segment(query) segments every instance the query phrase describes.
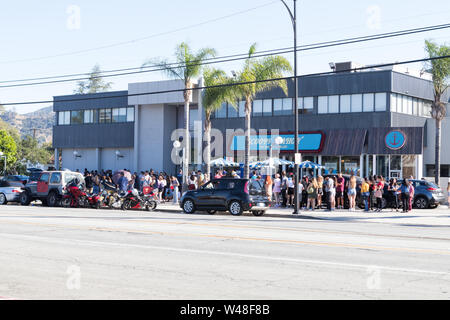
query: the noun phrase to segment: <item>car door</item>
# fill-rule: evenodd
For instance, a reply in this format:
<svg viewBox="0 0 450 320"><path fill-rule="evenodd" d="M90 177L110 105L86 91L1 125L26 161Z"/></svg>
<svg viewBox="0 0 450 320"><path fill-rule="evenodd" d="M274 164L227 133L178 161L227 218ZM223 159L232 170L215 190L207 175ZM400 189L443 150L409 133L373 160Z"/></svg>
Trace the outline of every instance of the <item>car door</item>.
<svg viewBox="0 0 450 320"><path fill-rule="evenodd" d="M215 206L226 208L227 206L227 202L230 197L231 193L237 186L238 180L231 180L222 179L224 180L219 180L219 183L217 184L213 193L211 201L213 202Z"/></svg>
<svg viewBox="0 0 450 320"><path fill-rule="evenodd" d="M199 189L198 190L193 192L195 194L197 201L196 200L196 205L200 207L207 206L211 206L213 203L212 199L214 191L215 191L215 186L219 183L216 181L210 181L204 185Z"/></svg>
<svg viewBox="0 0 450 320"><path fill-rule="evenodd" d="M42 173L37 183L37 195L40 196L47 196L49 187L49 180L50 174L48 173Z"/></svg>
<svg viewBox="0 0 450 320"><path fill-rule="evenodd" d="M50 179L49 188L53 190L54 189L59 191L57 192L60 192L59 187L60 189L62 177L60 172L53 172L51 175Z"/></svg>

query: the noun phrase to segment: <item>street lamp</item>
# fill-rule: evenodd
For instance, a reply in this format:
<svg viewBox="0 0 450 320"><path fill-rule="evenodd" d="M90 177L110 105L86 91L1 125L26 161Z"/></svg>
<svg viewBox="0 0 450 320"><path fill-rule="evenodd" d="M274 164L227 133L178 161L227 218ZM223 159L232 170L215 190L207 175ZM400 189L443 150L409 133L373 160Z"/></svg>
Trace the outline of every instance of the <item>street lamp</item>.
<svg viewBox="0 0 450 320"><path fill-rule="evenodd" d="M4 156L4 153L0 151L0 158L3 158L4 160L4 173L3 173L6 177L6 164L7 158L5 154Z"/></svg>
<svg viewBox="0 0 450 320"><path fill-rule="evenodd" d="M187 176L183 170L182 192L185 191L187 182ZM176 140L173 142L173 146L176 150L177 149L181 147L181 145L180 141ZM185 148L183 147L182 151L181 168L183 168L183 164L185 155Z"/></svg>
<svg viewBox="0 0 450 320"><path fill-rule="evenodd" d="M289 7L286 3L285 0L281 0L284 5L288 11L290 16L293 27L294 37L294 84L295 88L294 119L295 135L294 133L295 141L294 140L295 148L295 154L298 154L299 150L298 149L298 88L297 65L297 25L296 2L298 0L293 0L294 10L293 14ZM295 192L294 196L295 202L294 210L293 214L298 214L299 202L298 192L299 178L299 167L297 163L295 163Z"/></svg>

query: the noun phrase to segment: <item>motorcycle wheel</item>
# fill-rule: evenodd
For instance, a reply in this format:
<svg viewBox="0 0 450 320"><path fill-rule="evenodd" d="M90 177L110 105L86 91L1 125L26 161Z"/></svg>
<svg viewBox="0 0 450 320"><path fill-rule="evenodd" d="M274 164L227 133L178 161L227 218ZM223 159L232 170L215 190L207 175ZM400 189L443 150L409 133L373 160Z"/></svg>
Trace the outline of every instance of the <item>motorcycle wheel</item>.
<svg viewBox="0 0 450 320"><path fill-rule="evenodd" d="M131 207L131 201L127 200L126 200L122 203L121 208L121 209L125 211L130 209Z"/></svg>
<svg viewBox="0 0 450 320"><path fill-rule="evenodd" d="M62 207L67 208L69 208L71 204L71 199L69 198L63 198L61 201L61 203Z"/></svg>
<svg viewBox="0 0 450 320"><path fill-rule="evenodd" d="M146 205L145 207L147 211L154 211L156 209L157 205L157 203L156 202L152 200L153 201L148 201L147 200Z"/></svg>

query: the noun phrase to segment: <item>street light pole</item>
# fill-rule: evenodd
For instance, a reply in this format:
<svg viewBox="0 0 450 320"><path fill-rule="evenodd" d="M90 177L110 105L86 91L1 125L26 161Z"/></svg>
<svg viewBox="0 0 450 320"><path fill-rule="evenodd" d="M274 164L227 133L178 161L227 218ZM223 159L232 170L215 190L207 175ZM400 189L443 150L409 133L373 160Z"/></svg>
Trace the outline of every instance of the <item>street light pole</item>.
<svg viewBox="0 0 450 320"><path fill-rule="evenodd" d="M294 10L293 14L289 7L286 3L285 0L281 0L285 6L289 13L293 27L294 37L294 84L295 88L294 107L294 128L295 132L294 134L295 154L298 154L299 151L298 146L298 86L297 63L297 22L296 1L298 0L293 0ZM293 214L298 214L299 202L298 192L299 178L299 168L297 163L295 163L295 191L294 197L295 203L294 210Z"/></svg>

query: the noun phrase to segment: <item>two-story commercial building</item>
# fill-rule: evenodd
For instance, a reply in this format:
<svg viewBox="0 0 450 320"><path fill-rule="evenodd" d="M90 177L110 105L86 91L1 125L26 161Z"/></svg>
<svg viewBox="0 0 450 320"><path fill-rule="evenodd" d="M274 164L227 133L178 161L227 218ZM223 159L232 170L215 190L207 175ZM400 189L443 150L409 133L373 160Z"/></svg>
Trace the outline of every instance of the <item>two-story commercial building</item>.
<svg viewBox="0 0 450 320"><path fill-rule="evenodd" d="M380 174L387 177L432 176L434 168L434 121L430 115L433 92L433 86L429 74L396 68L374 69L357 72L337 72L330 74L299 77L299 147L303 160L311 160L323 165L326 172L355 172L359 175ZM54 130L53 144L58 153L62 154L62 166L71 169L129 169L135 171L154 169L175 173L176 165L171 161L172 142L171 131L184 125L183 91L154 94L149 93L183 89L181 80L130 84L127 92L123 91L85 95L60 96L54 98L54 108L58 120ZM294 160L293 136L294 132L293 105L294 86L291 80L288 84L288 96L279 87L259 94L253 100L251 125L256 131L251 148L254 160L258 160L258 151L268 149L275 136L270 130L277 130L284 142L279 146L283 159ZM214 114L213 127L221 131L224 137L223 143L224 155L238 161L243 148L243 136L239 134L226 136L227 130L244 128L244 102L239 102L236 107L226 104ZM450 146L446 138L450 135L450 125L447 117L443 122L442 133L442 176L448 176L450 164ZM190 129L194 131L194 122L204 120L200 89L193 93L190 116ZM336 64L336 70L351 68L351 63ZM264 136L258 135L259 130L268 130ZM197 152L201 155L201 141ZM90 101L79 98L96 98Z"/></svg>

